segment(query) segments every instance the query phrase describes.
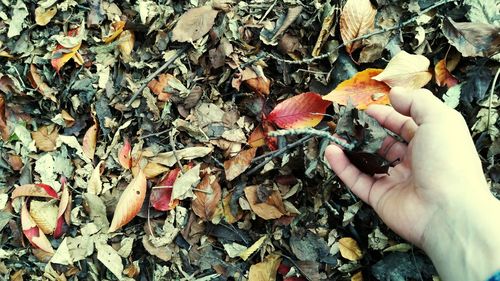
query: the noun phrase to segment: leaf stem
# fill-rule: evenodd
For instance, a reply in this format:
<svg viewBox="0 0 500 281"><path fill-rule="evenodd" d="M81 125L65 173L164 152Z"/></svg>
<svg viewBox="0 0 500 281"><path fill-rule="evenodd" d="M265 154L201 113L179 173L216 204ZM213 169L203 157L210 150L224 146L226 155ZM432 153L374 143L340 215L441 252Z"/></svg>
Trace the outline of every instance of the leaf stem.
<svg viewBox="0 0 500 281"><path fill-rule="evenodd" d="M311 136L316 136L328 139L329 140L340 146L344 149L349 151L353 150L355 145L352 143L347 143L341 139L330 134L329 132L315 129L311 128L304 128L300 129L281 130L269 132L268 135L272 137L281 136L295 135L304 134Z"/></svg>

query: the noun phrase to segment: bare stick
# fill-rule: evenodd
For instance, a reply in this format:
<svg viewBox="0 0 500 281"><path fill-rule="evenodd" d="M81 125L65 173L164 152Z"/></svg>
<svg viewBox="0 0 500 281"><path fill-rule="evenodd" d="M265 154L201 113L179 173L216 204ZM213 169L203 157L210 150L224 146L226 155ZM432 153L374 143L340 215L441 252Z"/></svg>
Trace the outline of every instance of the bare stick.
<svg viewBox="0 0 500 281"><path fill-rule="evenodd" d="M379 29L375 31L342 43L332 50L321 55L307 59L299 60L300 61L282 59L274 55L275 54L268 53L267 56L276 60L290 64L308 64L318 60L324 59L330 56L339 49L343 47L348 44L364 39L368 38L372 36L391 31L404 27L416 21L417 21L418 17L430 11L431 10L450 2L454 0L442 0L435 3L429 7L423 10L418 13L413 17L403 22L386 29Z"/></svg>
<svg viewBox="0 0 500 281"><path fill-rule="evenodd" d="M185 52L189 47L189 45L186 45L181 48L177 49L176 53L159 68L153 73L146 78L143 82L143 84L134 94L127 103L125 107L130 107L132 103L142 92L146 87L149 82L162 72L171 64Z"/></svg>
<svg viewBox="0 0 500 281"><path fill-rule="evenodd" d="M350 151L354 149L354 144L352 143L347 143L344 141L330 134L329 132L310 128L305 128L301 129L281 130L269 132L268 135L272 137L282 136L295 135L304 134L312 136L316 136L324 138L326 138L331 141L340 146L346 150Z"/></svg>

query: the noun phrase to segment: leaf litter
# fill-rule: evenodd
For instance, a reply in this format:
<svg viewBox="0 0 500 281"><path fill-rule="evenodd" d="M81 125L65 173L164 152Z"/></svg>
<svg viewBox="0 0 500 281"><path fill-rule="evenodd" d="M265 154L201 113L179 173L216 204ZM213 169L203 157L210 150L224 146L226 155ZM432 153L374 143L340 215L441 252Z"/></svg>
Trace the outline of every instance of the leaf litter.
<svg viewBox="0 0 500 281"><path fill-rule="evenodd" d="M399 163L376 155L388 133L362 111L372 104L390 105L389 92L392 87L427 88L467 118L494 194L500 196L498 67L500 62L498 5L493 0L435 1L400 0L396 1L241 1L223 0L201 1L17 1L0 1L0 232L0 276L12 280L384 280L390 277L436 280L437 274L425 254L405 243L381 223L373 211L342 186L322 157L331 140L344 146L351 161L368 174L388 173L389 167Z"/></svg>

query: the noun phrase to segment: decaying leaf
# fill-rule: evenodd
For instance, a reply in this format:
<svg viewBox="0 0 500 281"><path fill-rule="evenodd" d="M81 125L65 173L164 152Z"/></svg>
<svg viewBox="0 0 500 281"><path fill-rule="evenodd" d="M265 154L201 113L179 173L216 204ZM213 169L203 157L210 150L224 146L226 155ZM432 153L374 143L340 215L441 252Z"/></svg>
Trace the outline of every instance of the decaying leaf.
<svg viewBox="0 0 500 281"><path fill-rule="evenodd" d="M34 88L42 94L44 98L52 100L53 102L57 102L57 100L54 94L55 94L55 90L53 89L44 82L42 78L38 72L38 69L34 66L36 65L31 64L30 66L30 70L28 73L28 79L30 82L33 88Z"/></svg>
<svg viewBox="0 0 500 281"><path fill-rule="evenodd" d="M265 202L259 202L258 192L259 186L253 185L255 186L249 186L244 189L246 197L248 201L253 212L263 219L268 220L277 219L281 217L286 213L285 208L282 201L281 195L278 190L273 190Z"/></svg>
<svg viewBox="0 0 500 281"><path fill-rule="evenodd" d="M348 0L342 9L340 23L340 31L342 39L346 45L346 51L350 54L362 46L362 42L359 40L354 42L346 43L356 38L364 35L370 32L374 26L375 16L377 12L369 0Z"/></svg>
<svg viewBox="0 0 500 281"><path fill-rule="evenodd" d="M343 105L347 105L349 101L352 102L355 107L359 109L366 109L371 104L388 104L390 103L388 95L391 88L384 83L374 80L373 77L379 75L384 70L378 69L367 69L356 74L352 78L341 83L332 91L327 95L323 97L323 99L338 103Z"/></svg>
<svg viewBox="0 0 500 281"><path fill-rule="evenodd" d="M38 25L43 26L47 25L56 14L57 12L57 7L55 6L49 7L51 8L45 9L46 8L40 6L35 9L35 21Z"/></svg>
<svg viewBox="0 0 500 281"><path fill-rule="evenodd" d="M391 87L401 87L413 89L419 89L426 85L431 79L432 75L428 70L431 62L425 57L421 55L413 55L403 51L401 51L391 59L389 63L382 73L381 73L371 78L373 79L385 83Z"/></svg>
<svg viewBox="0 0 500 281"><path fill-rule="evenodd" d="M281 260L280 255L276 254L271 254L265 258L262 262L255 264L250 267L249 276L249 281L260 281L264 280L271 281L275 281L278 268L280 264Z"/></svg>
<svg viewBox="0 0 500 281"><path fill-rule="evenodd" d="M108 233L113 232L120 228L132 220L140 210L144 201L146 193L147 182L146 178L144 174L141 170L137 176L132 180L122 194L116 206L112 221Z"/></svg>
<svg viewBox="0 0 500 281"><path fill-rule="evenodd" d="M26 201L24 202L21 211L21 221L23 232L29 241L34 247L39 248L44 251L50 253L55 253L49 241L45 235L39 228L33 220L28 210Z"/></svg>
<svg viewBox="0 0 500 281"><path fill-rule="evenodd" d="M8 139L10 134L9 129L7 124L6 111L5 100L2 94L0 94L0 134L1 138L5 141ZM1 84L1 80L0 83Z"/></svg>
<svg viewBox="0 0 500 281"><path fill-rule="evenodd" d="M356 261L362 258L362 253L356 241L353 239L349 237L345 237L340 239L339 240L339 247L341 255L345 258L352 261Z"/></svg>
<svg viewBox="0 0 500 281"><path fill-rule="evenodd" d="M250 149L242 151L234 157L224 162L224 168L227 181L231 181L237 177L241 174L250 166L251 162L255 156L257 148L250 148Z"/></svg>
<svg viewBox="0 0 500 281"><path fill-rule="evenodd" d="M212 27L216 18L218 11L207 5L208 6L204 6L191 9L182 15L179 19L175 27L172 31L172 40L180 42L192 42L197 40L205 35Z"/></svg>
<svg viewBox="0 0 500 281"><path fill-rule="evenodd" d="M218 180L216 176L207 174L203 178L200 183L196 186L197 191L195 191L196 199L192 201L192 209L195 214L202 219L206 221L211 220L215 212L216 208L219 203L221 199L221 188L219 184Z"/></svg>
<svg viewBox="0 0 500 281"><path fill-rule="evenodd" d="M447 67L446 60L447 59L441 59L436 65L434 71L435 69L435 74L436 84L439 86L445 86L449 88L450 88L458 84L458 79L452 75Z"/></svg>
<svg viewBox="0 0 500 281"><path fill-rule="evenodd" d="M40 183L38 184L28 184L22 185L16 188L12 193L11 197L12 199L23 196L28 197L38 197L53 198L57 200L58 196L55 190L50 186L45 184Z"/></svg>
<svg viewBox="0 0 500 281"><path fill-rule="evenodd" d="M36 147L42 151L48 152L53 151L57 148L56 147L57 143L56 142L59 136L57 127L53 125L48 125L50 126L45 126L41 127L36 131L31 133L32 138L35 142Z"/></svg>

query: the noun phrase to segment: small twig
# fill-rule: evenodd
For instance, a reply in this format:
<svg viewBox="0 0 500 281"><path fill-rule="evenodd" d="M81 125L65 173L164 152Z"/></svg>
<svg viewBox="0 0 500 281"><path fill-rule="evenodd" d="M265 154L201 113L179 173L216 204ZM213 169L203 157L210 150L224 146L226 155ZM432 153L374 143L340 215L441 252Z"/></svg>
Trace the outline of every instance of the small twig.
<svg viewBox="0 0 500 281"><path fill-rule="evenodd" d="M488 114L487 125L488 131L492 132L491 131L490 127L491 123L491 116L492 102L496 85L500 72L500 68L498 68L494 78L490 93L488 109Z"/></svg>
<svg viewBox="0 0 500 281"><path fill-rule="evenodd" d="M187 51L190 46L191 45L186 45L181 48L177 49L176 53L159 68L153 73L146 78L143 82L143 84L134 94L130 99L125 106L130 107L132 103L142 92L146 87L149 82L162 72L171 64L177 59L186 51Z"/></svg>
<svg viewBox="0 0 500 281"><path fill-rule="evenodd" d="M213 194L211 191L203 190L195 188L192 188L193 191L199 192L207 194Z"/></svg>
<svg viewBox="0 0 500 281"><path fill-rule="evenodd" d="M262 22L268 15L277 3L277 0L274 1L274 2L268 9L263 16L259 21L258 24L261 24Z"/></svg>
<svg viewBox="0 0 500 281"><path fill-rule="evenodd" d="M180 161L180 160L177 155L176 146L174 140L174 135L175 135L177 131L174 129L173 131L172 129L169 135L170 140L170 144L172 148L173 154L175 158L180 170L180 174L183 175L183 167Z"/></svg>
<svg viewBox="0 0 500 281"><path fill-rule="evenodd" d="M174 187L172 186L156 186L152 187L152 189L171 189Z"/></svg>
<svg viewBox="0 0 500 281"><path fill-rule="evenodd" d="M158 136L168 132L172 130L173 129L168 129L158 132L145 135L138 137L139 141L141 139L143 139L154 136Z"/></svg>
<svg viewBox="0 0 500 281"><path fill-rule="evenodd" d="M421 11L411 18L410 19L386 29L379 29L375 31L342 43L335 48L321 55L314 57L297 61L293 60L288 60L280 58L273 54L269 53L267 56L274 59L285 63L292 64L308 64L318 60L324 59L329 57L339 49L343 47L348 44L380 34L402 28L408 25L417 21L418 17L440 6L453 1L454 0L442 0L435 3L429 7Z"/></svg>
<svg viewBox="0 0 500 281"><path fill-rule="evenodd" d="M269 136L273 137L282 136L297 135L304 134L312 136L316 136L324 138L326 138L331 141L340 146L345 150L349 151L353 150L355 145L352 143L347 143L344 141L330 134L329 132L310 128L305 128L301 129L281 130L269 132L268 135Z"/></svg>

